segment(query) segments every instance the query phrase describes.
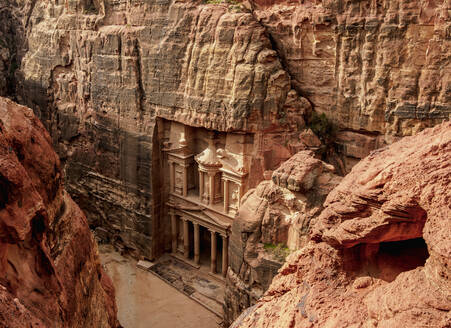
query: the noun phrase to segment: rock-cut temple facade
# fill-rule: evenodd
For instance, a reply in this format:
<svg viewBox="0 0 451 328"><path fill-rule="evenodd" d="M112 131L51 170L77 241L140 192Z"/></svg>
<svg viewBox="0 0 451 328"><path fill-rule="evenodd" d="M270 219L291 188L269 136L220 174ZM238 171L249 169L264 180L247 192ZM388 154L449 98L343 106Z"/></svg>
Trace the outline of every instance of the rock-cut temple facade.
<svg viewBox="0 0 451 328"><path fill-rule="evenodd" d="M253 147L253 135L244 133L227 133L192 127L176 122L161 119L158 123L162 136L162 146L160 156L163 175L160 179L164 182L162 187L164 196L163 223L171 227L170 239L171 253L197 267L201 265L210 265L210 273L226 276L228 265L228 247L233 219L238 209L241 200L248 187L247 181L251 160L250 153Z"/></svg>

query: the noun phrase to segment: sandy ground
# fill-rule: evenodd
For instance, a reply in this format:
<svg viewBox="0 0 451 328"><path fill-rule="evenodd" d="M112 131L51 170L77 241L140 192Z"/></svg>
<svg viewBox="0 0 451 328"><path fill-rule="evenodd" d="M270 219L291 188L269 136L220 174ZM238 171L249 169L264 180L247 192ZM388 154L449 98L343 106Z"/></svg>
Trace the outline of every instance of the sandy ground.
<svg viewBox="0 0 451 328"><path fill-rule="evenodd" d="M136 267L136 261L122 256L113 250L111 246L99 246L101 260L107 272L112 279L116 290L116 298L118 309L118 319L124 328L218 328L220 321L218 317L191 299L167 284L149 272L144 271Z"/></svg>

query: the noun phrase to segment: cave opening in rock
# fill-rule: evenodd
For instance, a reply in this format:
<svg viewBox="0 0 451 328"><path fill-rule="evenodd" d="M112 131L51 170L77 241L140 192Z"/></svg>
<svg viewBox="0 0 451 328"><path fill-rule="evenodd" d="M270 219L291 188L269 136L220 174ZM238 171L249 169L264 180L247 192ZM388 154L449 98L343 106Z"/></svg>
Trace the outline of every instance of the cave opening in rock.
<svg viewBox="0 0 451 328"><path fill-rule="evenodd" d="M8 181L4 176L0 174L0 209L1 209L5 208L8 201L10 190L10 185Z"/></svg>
<svg viewBox="0 0 451 328"><path fill-rule="evenodd" d="M391 267L399 269L399 273L412 270L420 266L424 266L425 263L429 255L426 244L423 238L417 238L400 241L386 242L380 243L378 255L387 260Z"/></svg>
<svg viewBox="0 0 451 328"><path fill-rule="evenodd" d="M363 244L353 247L353 253L357 262L354 262L352 270L357 272L390 282L394 280L400 273L412 270L416 268L424 265L429 255L426 243L423 238L415 238L413 239L377 243L373 244Z"/></svg>

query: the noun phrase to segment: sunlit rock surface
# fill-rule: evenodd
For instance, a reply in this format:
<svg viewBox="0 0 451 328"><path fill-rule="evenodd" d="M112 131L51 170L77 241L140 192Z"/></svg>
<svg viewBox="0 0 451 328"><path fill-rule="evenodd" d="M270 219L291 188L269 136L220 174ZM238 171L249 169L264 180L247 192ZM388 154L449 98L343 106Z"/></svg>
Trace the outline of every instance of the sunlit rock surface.
<svg viewBox="0 0 451 328"><path fill-rule="evenodd" d="M231 327L390 327L449 327L451 323L451 282L450 278L451 258L451 244L449 238L451 231L450 185L451 181L451 123L447 122L412 137L407 137L389 147L372 153L357 165L327 197L324 210L314 224L310 244L290 255L264 296L255 305L244 312Z"/></svg>
<svg viewBox="0 0 451 328"><path fill-rule="evenodd" d="M265 292L290 251L298 249L306 244L310 227L310 222L321 213L323 203L328 193L340 182L341 178L335 174L332 166L313 157L313 151L301 151L282 164L272 175L272 180L262 182L254 189L249 191L243 199L238 213L232 226L232 233L229 250L230 268L227 274L224 314L224 323L229 324L244 310L255 303Z"/></svg>

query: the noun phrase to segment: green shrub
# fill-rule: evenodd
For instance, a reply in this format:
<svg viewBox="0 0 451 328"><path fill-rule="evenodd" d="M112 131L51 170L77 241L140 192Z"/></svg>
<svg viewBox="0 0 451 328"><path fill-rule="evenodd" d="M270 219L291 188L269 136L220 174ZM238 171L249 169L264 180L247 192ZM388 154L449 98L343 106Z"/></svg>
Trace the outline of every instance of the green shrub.
<svg viewBox="0 0 451 328"><path fill-rule="evenodd" d="M320 114L313 112L310 124L310 127L314 133L318 136L323 143L327 145L335 141L337 131L337 127L328 119L324 113Z"/></svg>
<svg viewBox="0 0 451 328"><path fill-rule="evenodd" d="M97 9L92 1L90 2L86 5L84 9L84 13L89 15L90 14L97 14Z"/></svg>
<svg viewBox="0 0 451 328"><path fill-rule="evenodd" d="M229 11L236 12L241 12L243 8L240 2L239 2L235 0L206 0L206 2L204 3L211 4L228 4L229 6Z"/></svg>
<svg viewBox="0 0 451 328"><path fill-rule="evenodd" d="M283 262L285 259L290 253L290 252L289 248L282 244L277 244L277 245L269 243L265 243L264 245L264 249L268 252L272 254L278 261Z"/></svg>

